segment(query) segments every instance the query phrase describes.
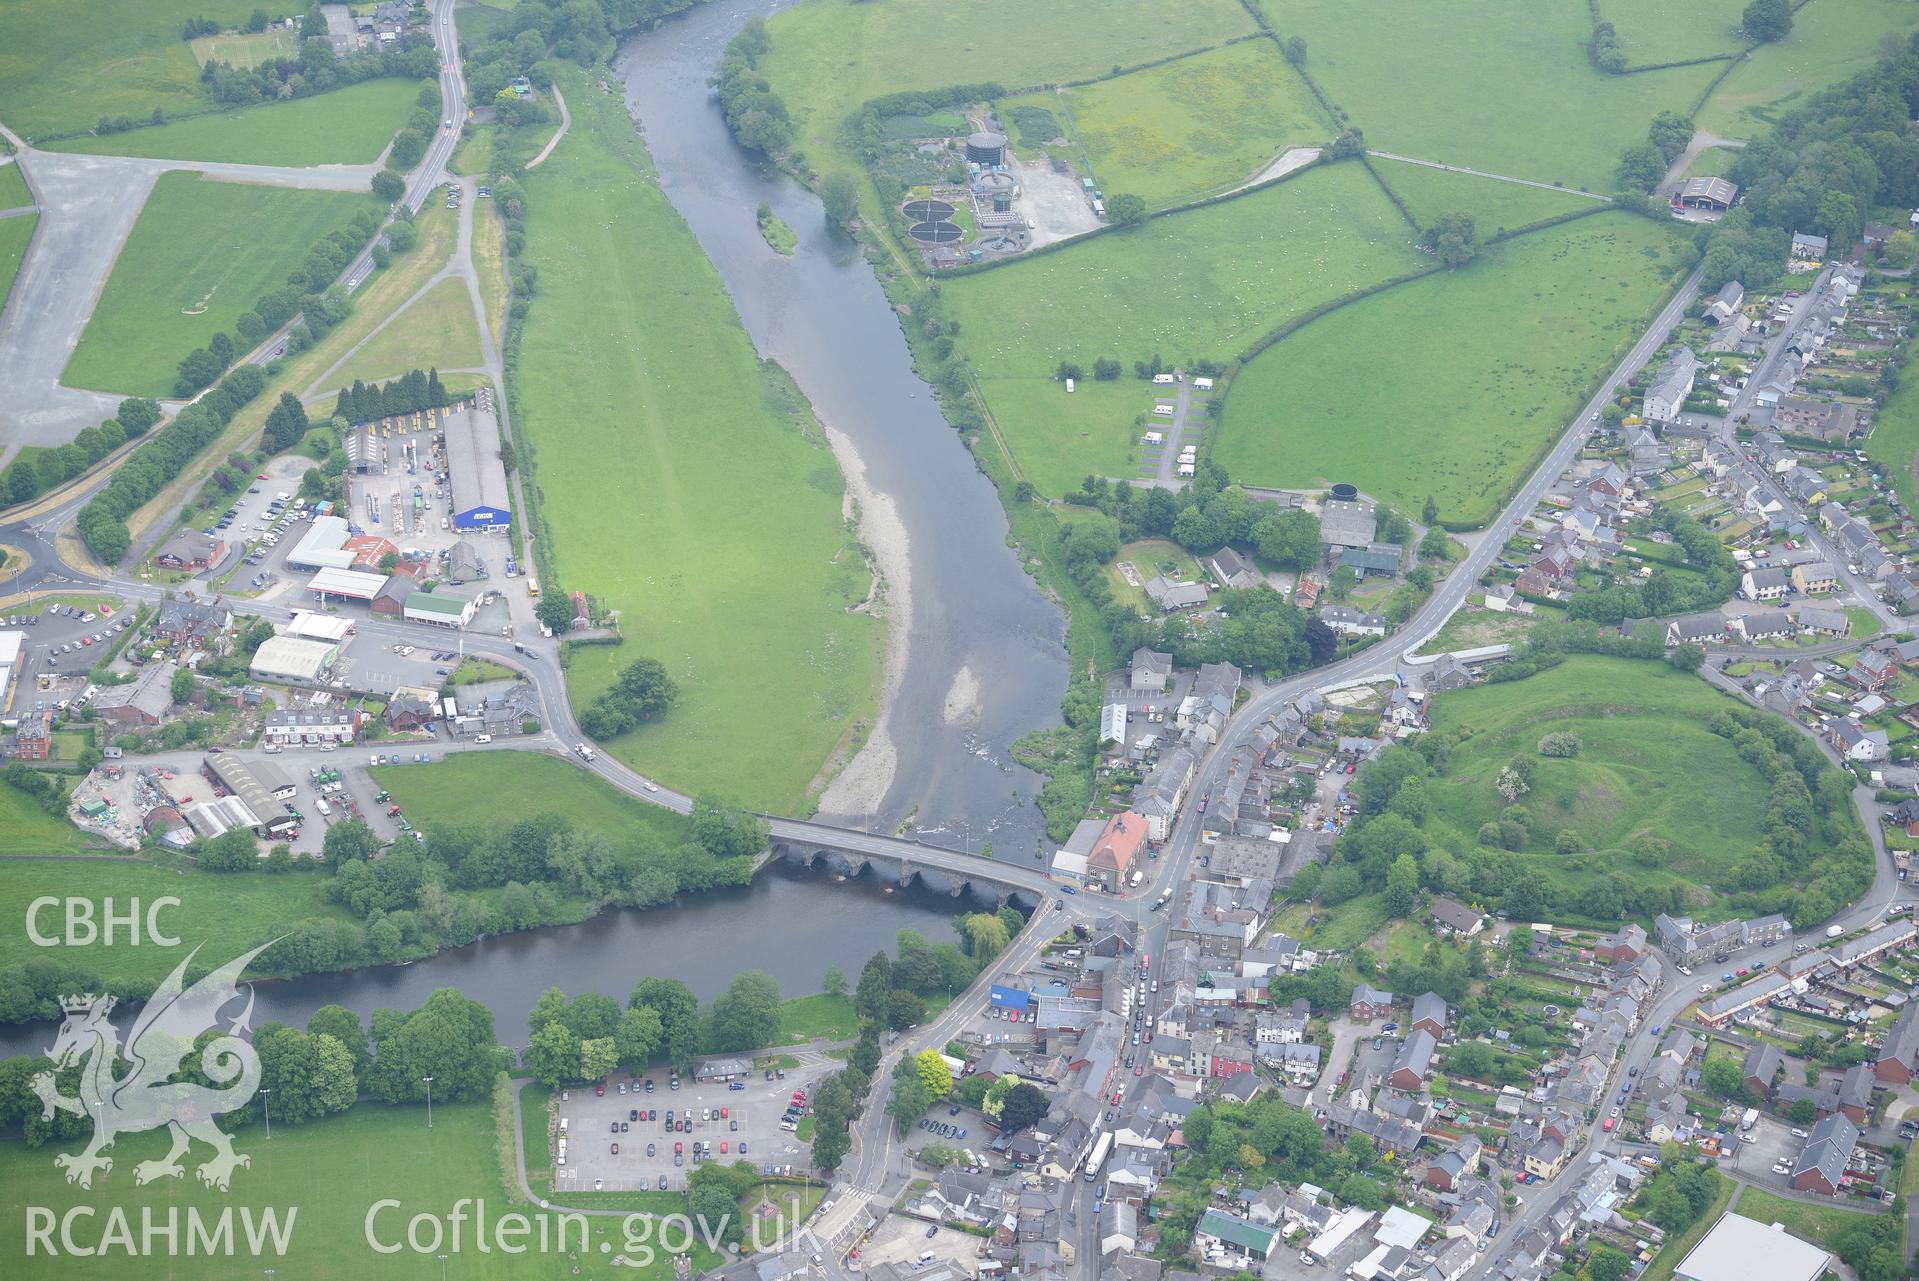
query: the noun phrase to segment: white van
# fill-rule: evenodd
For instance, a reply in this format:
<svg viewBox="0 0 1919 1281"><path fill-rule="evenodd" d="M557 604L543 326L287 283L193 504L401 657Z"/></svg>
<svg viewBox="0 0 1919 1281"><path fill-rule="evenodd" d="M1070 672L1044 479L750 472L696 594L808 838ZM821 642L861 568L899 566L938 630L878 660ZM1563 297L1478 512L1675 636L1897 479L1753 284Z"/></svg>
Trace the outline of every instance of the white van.
<svg viewBox="0 0 1919 1281"><path fill-rule="evenodd" d="M474 742L477 744L486 744L491 742L492 738L490 734L480 734L475 737Z"/></svg>
<svg viewBox="0 0 1919 1281"><path fill-rule="evenodd" d="M1170 385L1176 382L1172 373L1161 373L1153 376L1152 381L1155 385Z"/></svg>
<svg viewBox="0 0 1919 1281"><path fill-rule="evenodd" d="M324 798L316 798L316 807L318 812L322 817L326 817L330 815L331 811L329 804Z"/></svg>
<svg viewBox="0 0 1919 1281"><path fill-rule="evenodd" d="M559 1125L559 1131L563 1136L568 1132L569 1118L561 1117Z"/></svg>

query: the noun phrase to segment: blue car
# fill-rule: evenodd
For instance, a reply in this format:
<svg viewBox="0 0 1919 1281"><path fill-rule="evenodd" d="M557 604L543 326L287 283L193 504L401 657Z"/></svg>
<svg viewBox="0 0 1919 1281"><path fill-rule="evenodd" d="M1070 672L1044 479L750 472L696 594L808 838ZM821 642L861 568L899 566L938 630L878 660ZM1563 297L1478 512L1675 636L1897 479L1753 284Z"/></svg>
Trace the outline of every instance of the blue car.
<svg viewBox="0 0 1919 1281"><path fill-rule="evenodd" d="M743 1091L745 1088L744 1084L739 1082L731 1082L728 1087L730 1091Z"/></svg>
<svg viewBox="0 0 1919 1281"><path fill-rule="evenodd" d="M1069 886L1061 887L1061 894L1072 895L1077 893L1076 888Z"/></svg>

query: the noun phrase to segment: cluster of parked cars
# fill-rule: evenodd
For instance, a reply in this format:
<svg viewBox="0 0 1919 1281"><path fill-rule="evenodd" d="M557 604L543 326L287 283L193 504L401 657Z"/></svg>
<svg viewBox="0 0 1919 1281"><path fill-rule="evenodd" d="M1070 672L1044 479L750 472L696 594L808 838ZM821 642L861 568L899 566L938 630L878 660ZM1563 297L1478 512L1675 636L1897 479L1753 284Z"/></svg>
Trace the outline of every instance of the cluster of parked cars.
<svg viewBox="0 0 1919 1281"><path fill-rule="evenodd" d="M123 617L94 632L57 646L49 645L46 650L46 660L49 666L57 667L62 656L74 653L83 653L87 648L110 641L113 637L127 630L131 625L131 619ZM98 621L95 614L80 611L74 607L56 604L48 607L49 612L78 618L84 625ZM27 622L37 621L37 616L28 616Z"/></svg>
<svg viewBox="0 0 1919 1281"><path fill-rule="evenodd" d="M918 1123L918 1127L928 1131L940 1137L958 1140L966 1138L967 1128L927 1118L922 1118Z"/></svg>

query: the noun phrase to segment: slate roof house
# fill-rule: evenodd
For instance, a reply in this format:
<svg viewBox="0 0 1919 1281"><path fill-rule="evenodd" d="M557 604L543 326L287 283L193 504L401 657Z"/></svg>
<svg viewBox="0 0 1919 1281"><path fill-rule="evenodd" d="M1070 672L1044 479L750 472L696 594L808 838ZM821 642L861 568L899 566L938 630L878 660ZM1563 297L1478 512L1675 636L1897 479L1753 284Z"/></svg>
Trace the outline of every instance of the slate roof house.
<svg viewBox="0 0 1919 1281"><path fill-rule="evenodd" d="M1671 422L1679 419L1685 401L1692 391L1700 364L1696 356L1689 347L1682 346L1661 364L1648 386L1644 399L1645 417L1652 422Z"/></svg>
<svg viewBox="0 0 1919 1281"><path fill-rule="evenodd" d="M1322 505L1320 518L1321 542L1327 546L1347 548L1364 548L1375 542L1377 531L1377 519L1375 510L1370 504L1333 499L1328 499Z"/></svg>

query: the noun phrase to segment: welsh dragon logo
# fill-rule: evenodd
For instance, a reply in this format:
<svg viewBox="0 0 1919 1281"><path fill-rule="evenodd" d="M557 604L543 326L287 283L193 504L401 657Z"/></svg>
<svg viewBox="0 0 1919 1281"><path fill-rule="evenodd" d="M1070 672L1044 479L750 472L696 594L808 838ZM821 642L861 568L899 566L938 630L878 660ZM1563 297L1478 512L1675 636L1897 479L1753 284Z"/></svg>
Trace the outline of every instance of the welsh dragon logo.
<svg viewBox="0 0 1919 1281"><path fill-rule="evenodd" d="M217 1127L214 1119L248 1104L262 1078L259 1057L245 1036L254 1003L250 986L245 1009L199 1051L199 1067L218 1089L176 1078L193 1055L196 1040L215 1025L223 1008L239 996L238 976L270 943L239 956L187 988L183 979L198 947L175 968L142 1009L122 1045L109 1017L115 998L91 994L62 998L66 1016L53 1046L45 1052L54 1067L33 1077L33 1088L43 1103L43 1117L51 1120L56 1109L92 1119L92 1138L84 1150L55 1157L68 1182L90 1189L95 1175L110 1172L113 1162L106 1153L120 1136L165 1127L171 1131L172 1148L162 1159L139 1162L134 1168L136 1184L183 1175L182 1159L196 1138L215 1152L196 1172L204 1184L225 1191L236 1167L250 1165L250 1157L234 1151L231 1138ZM86 1059L76 1098L59 1094L56 1073L79 1064Z"/></svg>

